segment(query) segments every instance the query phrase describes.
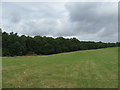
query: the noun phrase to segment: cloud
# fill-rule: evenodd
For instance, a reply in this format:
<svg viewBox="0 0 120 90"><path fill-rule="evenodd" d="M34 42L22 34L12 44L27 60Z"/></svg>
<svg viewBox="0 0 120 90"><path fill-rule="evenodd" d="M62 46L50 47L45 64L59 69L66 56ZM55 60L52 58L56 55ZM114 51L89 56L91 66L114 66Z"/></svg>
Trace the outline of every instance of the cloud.
<svg viewBox="0 0 120 90"><path fill-rule="evenodd" d="M78 32L80 32L88 34L93 34L95 33L102 38L107 36L113 36L111 35L117 33L117 22L118 24L117 19L118 21L117 14L118 16L117 11L117 3L100 3L96 2L98 3L90 2L88 3L84 2L86 3L80 2L82 3L70 3L66 4L66 7L69 12L70 16L71 23L72 21L76 26L77 33ZM99 33L102 29L102 33L99 34L98 31Z"/></svg>
<svg viewBox="0 0 120 90"><path fill-rule="evenodd" d="M64 3L66 2L56 3L50 2L46 3L42 2L16 2L18 3L10 2L12 3L5 2L7 3L3 3L2 7L3 13L3 18L2 16L3 22L3 30L9 32L14 31L12 32L16 32L20 34L30 35L32 36L39 35L43 35L57 37L57 36L72 37L76 37L80 40L103 41L108 42L113 42L117 41L117 14L117 3L111 3L85 2L80 2L72 3L74 2L68 3L70 2Z"/></svg>

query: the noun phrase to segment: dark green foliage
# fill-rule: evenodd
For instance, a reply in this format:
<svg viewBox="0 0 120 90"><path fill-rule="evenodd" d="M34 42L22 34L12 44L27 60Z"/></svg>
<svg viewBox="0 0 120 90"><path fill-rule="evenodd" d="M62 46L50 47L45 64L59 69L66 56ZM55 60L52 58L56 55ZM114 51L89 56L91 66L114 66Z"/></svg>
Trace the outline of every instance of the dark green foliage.
<svg viewBox="0 0 120 90"><path fill-rule="evenodd" d="M116 45L119 46L120 46L120 42L117 42Z"/></svg>
<svg viewBox="0 0 120 90"><path fill-rule="evenodd" d="M32 37L23 35L21 36L17 35L17 33L14 33L12 32L9 34L5 32L3 32L2 35L2 55L5 56L16 56L29 55L33 54L42 55L46 55L59 53L63 52L67 52L81 50L95 49L102 48L111 47L120 46L120 43L119 42L115 43L108 43L98 42L84 41L80 41L77 39L76 38L66 39L62 37L55 38L49 37L43 36L45 37L39 36Z"/></svg>
<svg viewBox="0 0 120 90"><path fill-rule="evenodd" d="M0 58L2 55L2 29L0 27Z"/></svg>

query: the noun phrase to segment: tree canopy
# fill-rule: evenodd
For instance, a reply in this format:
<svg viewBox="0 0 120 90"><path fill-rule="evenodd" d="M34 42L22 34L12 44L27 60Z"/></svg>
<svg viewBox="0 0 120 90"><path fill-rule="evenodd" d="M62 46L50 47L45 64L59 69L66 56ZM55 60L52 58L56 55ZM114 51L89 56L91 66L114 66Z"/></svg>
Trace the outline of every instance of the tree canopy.
<svg viewBox="0 0 120 90"><path fill-rule="evenodd" d="M120 43L119 42L115 43L106 43L99 41L101 42L85 41L80 41L76 38L64 39L66 38L60 37L55 38L43 36L36 36L32 37L23 35L20 36L16 33L11 32L11 33L2 32L2 55L5 56L16 56L29 55L33 54L42 55L46 55L60 53L64 52L68 52L80 50L97 49L101 48L112 47L120 46Z"/></svg>

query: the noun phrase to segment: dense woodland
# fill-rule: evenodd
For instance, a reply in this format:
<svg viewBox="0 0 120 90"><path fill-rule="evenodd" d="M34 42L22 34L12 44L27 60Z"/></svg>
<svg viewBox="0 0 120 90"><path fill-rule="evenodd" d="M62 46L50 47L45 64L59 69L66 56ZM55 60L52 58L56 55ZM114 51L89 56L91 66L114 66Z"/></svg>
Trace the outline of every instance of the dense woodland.
<svg viewBox="0 0 120 90"><path fill-rule="evenodd" d="M66 39L62 37L55 38L43 36L36 36L32 37L23 35L20 36L16 33L11 32L11 33L2 32L2 55L5 56L15 56L32 55L47 55L59 53L66 52L76 51L81 50L96 49L110 47L114 47L118 46L119 43L105 43L101 42L85 41L79 41L78 39L74 38Z"/></svg>

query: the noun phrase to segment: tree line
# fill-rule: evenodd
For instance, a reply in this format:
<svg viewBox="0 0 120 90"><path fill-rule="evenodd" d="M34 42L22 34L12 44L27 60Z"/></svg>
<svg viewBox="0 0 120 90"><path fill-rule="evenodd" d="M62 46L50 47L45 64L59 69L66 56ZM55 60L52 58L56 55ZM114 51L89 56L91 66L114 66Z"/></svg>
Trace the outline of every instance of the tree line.
<svg viewBox="0 0 120 90"><path fill-rule="evenodd" d="M39 36L34 36L34 37L22 35L20 36L16 33L10 32L12 33L2 32L2 56L16 56L31 55L35 54L36 55L47 55L60 53L64 52L68 52L82 50L96 49L110 47L115 47L119 45L120 45L120 43L116 42L118 43L107 43L101 42L85 41L79 41L78 39L74 38L66 39L62 37L52 38L53 37Z"/></svg>

